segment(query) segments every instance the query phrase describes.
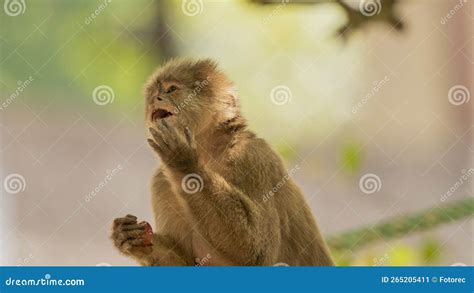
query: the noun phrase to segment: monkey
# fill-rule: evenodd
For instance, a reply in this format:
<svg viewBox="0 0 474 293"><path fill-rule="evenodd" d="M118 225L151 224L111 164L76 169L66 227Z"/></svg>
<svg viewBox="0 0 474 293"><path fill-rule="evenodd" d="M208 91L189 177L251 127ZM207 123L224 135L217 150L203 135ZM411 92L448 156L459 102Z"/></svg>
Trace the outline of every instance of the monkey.
<svg viewBox="0 0 474 293"><path fill-rule="evenodd" d="M334 265L328 248L302 192L286 171L282 160L266 141L248 129L246 120L241 113L238 96L233 84L213 59L197 59L182 58L170 60L152 74L144 86L145 106L145 123L148 129L148 143L161 162L152 178L151 191L152 209L155 217L154 228L151 243L145 243L144 234L146 222L137 223L137 216L127 215L113 221L111 237L116 248L122 253L144 266L268 266L278 264L293 266L330 266Z"/></svg>

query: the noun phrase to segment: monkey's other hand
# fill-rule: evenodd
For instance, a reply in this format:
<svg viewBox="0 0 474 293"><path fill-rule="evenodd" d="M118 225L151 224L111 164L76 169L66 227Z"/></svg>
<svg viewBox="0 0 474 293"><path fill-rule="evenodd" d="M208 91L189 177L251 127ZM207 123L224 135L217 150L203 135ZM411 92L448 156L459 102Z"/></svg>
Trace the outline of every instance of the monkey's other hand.
<svg viewBox="0 0 474 293"><path fill-rule="evenodd" d="M137 217L131 215L127 215L124 217L115 219L113 223L111 239L113 240L115 246L124 254L139 257L145 257L151 253L153 249L150 239L151 227L147 222L143 222L137 223Z"/></svg>
<svg viewBox="0 0 474 293"><path fill-rule="evenodd" d="M172 126L167 123L164 118L156 122L156 129L152 128L148 128L154 139L148 139L148 142L153 149L159 154L164 164L171 168L175 169L184 173L188 173L194 171L198 164L198 158L195 140L189 128L185 126L184 131L178 131Z"/></svg>

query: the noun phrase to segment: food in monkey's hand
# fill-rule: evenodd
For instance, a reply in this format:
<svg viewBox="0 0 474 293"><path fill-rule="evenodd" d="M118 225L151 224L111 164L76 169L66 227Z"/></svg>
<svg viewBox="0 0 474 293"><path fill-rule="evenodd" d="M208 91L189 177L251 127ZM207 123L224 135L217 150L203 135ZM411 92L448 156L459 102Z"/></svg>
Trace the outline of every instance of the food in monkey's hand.
<svg viewBox="0 0 474 293"><path fill-rule="evenodd" d="M145 221L143 221L138 224L143 225L144 225L144 233L142 237L143 241L143 244L146 246L151 246L154 244L152 243L153 237L153 233L151 225L147 222Z"/></svg>

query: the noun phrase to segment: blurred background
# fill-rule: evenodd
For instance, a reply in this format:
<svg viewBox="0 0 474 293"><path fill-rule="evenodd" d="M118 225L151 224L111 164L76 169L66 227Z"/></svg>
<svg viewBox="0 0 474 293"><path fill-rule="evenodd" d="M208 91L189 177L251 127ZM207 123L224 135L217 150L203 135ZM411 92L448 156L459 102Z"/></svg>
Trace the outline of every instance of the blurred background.
<svg viewBox="0 0 474 293"><path fill-rule="evenodd" d="M269 141L283 158L289 170L297 167L293 177L304 191L324 235L331 238L365 226L368 231L387 220L404 217L472 198L473 152L473 102L471 96L473 85L473 6L471 0L298 1L163 1L143 0L67 1L45 0L39 1L5 0L0 16L0 130L1 152L0 265L137 265L116 251L108 237L112 219L130 213L152 222L149 185L152 173L159 163L146 144L142 87L149 74L166 59L177 56L214 58L236 84L244 113L252 130ZM474 265L473 219L470 215L420 231L415 224L405 236L389 238L382 235L364 246L359 243L332 250L337 264L345 265Z"/></svg>

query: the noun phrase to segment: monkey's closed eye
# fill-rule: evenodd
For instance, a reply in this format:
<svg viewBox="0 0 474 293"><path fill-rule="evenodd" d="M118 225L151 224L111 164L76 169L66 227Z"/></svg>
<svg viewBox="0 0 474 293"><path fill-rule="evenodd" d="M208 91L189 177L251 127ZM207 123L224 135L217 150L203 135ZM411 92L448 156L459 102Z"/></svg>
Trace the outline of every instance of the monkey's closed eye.
<svg viewBox="0 0 474 293"><path fill-rule="evenodd" d="M166 93L171 93L177 90L178 88L177 86L173 85L172 85L166 90Z"/></svg>

